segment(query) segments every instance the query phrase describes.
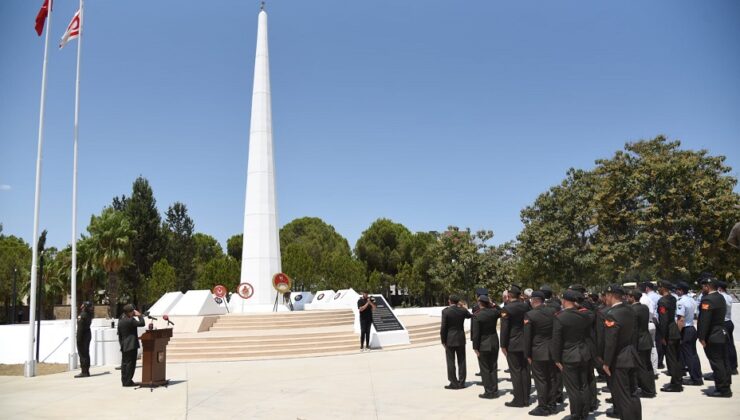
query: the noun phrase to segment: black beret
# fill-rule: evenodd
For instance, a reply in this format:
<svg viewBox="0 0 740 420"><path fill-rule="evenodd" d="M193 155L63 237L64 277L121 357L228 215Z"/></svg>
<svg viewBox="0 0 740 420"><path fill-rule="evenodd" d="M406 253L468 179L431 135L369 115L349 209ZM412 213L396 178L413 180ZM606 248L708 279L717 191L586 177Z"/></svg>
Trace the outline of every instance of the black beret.
<svg viewBox="0 0 740 420"><path fill-rule="evenodd" d="M676 284L676 289L683 290L684 292L688 292L690 288L686 282L681 281Z"/></svg>
<svg viewBox="0 0 740 420"><path fill-rule="evenodd" d="M634 300L639 300L642 296L642 292L637 289L635 289L630 291L630 295L634 297L636 299Z"/></svg>
<svg viewBox="0 0 740 420"><path fill-rule="evenodd" d="M716 280L716 287L726 289L728 284L727 283L726 281L720 280Z"/></svg>
<svg viewBox="0 0 740 420"><path fill-rule="evenodd" d="M583 297L580 292L579 292L575 290L569 290L571 289L567 290L563 293L563 300L566 300L572 302L576 302L581 299L583 298Z"/></svg>
<svg viewBox="0 0 740 420"><path fill-rule="evenodd" d="M540 291L545 292L553 292L553 290L551 286L547 285L542 285L540 289Z"/></svg>
<svg viewBox="0 0 740 420"><path fill-rule="evenodd" d="M508 293L517 295L521 294L521 287L517 285L513 284L509 287Z"/></svg>
<svg viewBox="0 0 740 420"><path fill-rule="evenodd" d="M607 293L611 293L620 295L624 295L625 294L625 290L624 289L621 285L617 284L611 284L606 288L605 292Z"/></svg>
<svg viewBox="0 0 740 420"><path fill-rule="evenodd" d="M482 288L482 287L476 289L476 295L480 296L483 295L488 295L488 289L486 288Z"/></svg>
<svg viewBox="0 0 740 420"><path fill-rule="evenodd" d="M545 297L545 293L541 291L533 291L530 297L531 298L538 298L543 300L547 297Z"/></svg>
<svg viewBox="0 0 740 420"><path fill-rule="evenodd" d="M489 303L491 302L488 296L484 294L479 296L478 299L479 302Z"/></svg>
<svg viewBox="0 0 740 420"><path fill-rule="evenodd" d="M670 281L666 280L660 280L658 284L659 287L662 287L670 290L674 288L674 286Z"/></svg>
<svg viewBox="0 0 740 420"><path fill-rule="evenodd" d="M586 289L583 285L579 284L574 284L570 286L569 285L569 289L582 293L586 293Z"/></svg>

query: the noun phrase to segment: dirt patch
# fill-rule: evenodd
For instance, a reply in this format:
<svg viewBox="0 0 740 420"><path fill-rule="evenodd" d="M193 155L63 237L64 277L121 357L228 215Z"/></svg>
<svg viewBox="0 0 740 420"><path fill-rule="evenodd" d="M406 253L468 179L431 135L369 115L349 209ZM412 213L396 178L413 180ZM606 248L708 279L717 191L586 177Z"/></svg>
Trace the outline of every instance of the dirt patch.
<svg viewBox="0 0 740 420"><path fill-rule="evenodd" d="M36 365L36 375L44 375L60 373L68 371L68 365L66 364L40 363ZM24 376L24 364L0 364L0 376Z"/></svg>

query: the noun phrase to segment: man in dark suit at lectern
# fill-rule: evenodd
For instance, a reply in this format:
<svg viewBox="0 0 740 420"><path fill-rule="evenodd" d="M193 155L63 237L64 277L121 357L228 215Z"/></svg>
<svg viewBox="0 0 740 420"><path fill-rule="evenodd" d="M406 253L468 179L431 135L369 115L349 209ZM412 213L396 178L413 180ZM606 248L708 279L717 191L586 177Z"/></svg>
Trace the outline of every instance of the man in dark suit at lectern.
<svg viewBox="0 0 740 420"><path fill-rule="evenodd" d="M122 355L121 374L122 386L127 387L136 386L137 384L132 379L134 375L137 353L139 347L138 332L138 327L145 326L145 321L139 312L133 308L132 304L128 304L123 307L124 314L120 319L118 325L118 330L119 342Z"/></svg>
<svg viewBox="0 0 740 420"><path fill-rule="evenodd" d="M442 311L441 318L441 327L440 332L442 345L445 347L448 378L450 384L444 387L447 389L461 389L465 387L466 371L466 359L465 354L466 340L464 328L464 320L473 317L468 310L458 306L460 298L454 294L449 297L449 306ZM455 358L457 358L458 375L455 374Z"/></svg>

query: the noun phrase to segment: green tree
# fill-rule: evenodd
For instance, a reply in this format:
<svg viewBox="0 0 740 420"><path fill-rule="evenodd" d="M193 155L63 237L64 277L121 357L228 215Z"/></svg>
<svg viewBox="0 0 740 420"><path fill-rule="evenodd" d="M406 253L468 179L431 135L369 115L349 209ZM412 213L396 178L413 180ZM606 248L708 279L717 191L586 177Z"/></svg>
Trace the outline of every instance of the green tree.
<svg viewBox="0 0 740 420"><path fill-rule="evenodd" d="M411 262L404 262L401 267L396 277L398 285L408 293L410 299L414 297L423 305L433 305L435 302L434 296L439 295L441 289L434 283L429 271L434 261L434 245L437 241L439 235L435 232L418 232L413 234L410 242L411 250Z"/></svg>
<svg viewBox="0 0 740 420"><path fill-rule="evenodd" d="M163 258L156 262L152 267L150 278L148 279L147 284L145 298L148 303L153 304L166 293L178 290L177 289L177 278L175 270L168 262L167 260Z"/></svg>
<svg viewBox="0 0 740 420"><path fill-rule="evenodd" d="M108 283L106 288L109 304L109 317L117 317L117 305L119 300L118 287L118 274L132 260L131 239L136 233L131 227L127 217L121 211L117 211L111 207L106 207L100 216L93 215L87 229L90 235L90 243L93 250L93 260L107 273Z"/></svg>
<svg viewBox="0 0 740 420"><path fill-rule="evenodd" d="M224 255L222 247L214 237L203 233L196 233L193 235L193 239L195 250L194 263L196 279L207 263L216 258L222 257Z"/></svg>
<svg viewBox="0 0 740 420"><path fill-rule="evenodd" d="M355 256L365 264L368 276L374 272L379 272L383 292L388 296L390 292L390 285L396 285L395 277L405 263L411 263L411 232L404 226L387 219L382 218L377 220L366 230L362 234L355 245Z"/></svg>
<svg viewBox="0 0 740 420"><path fill-rule="evenodd" d="M305 217L291 221L281 229L280 236L282 263L282 269L294 282L294 290L311 290L315 291L325 289L362 288L364 280L362 264L353 259L347 240L336 232L334 228L318 218Z"/></svg>
<svg viewBox="0 0 740 420"><path fill-rule="evenodd" d="M156 201L151 187L148 181L140 176L133 183L131 197L114 198L113 207L120 209L129 221L131 227L136 233L131 239L132 263L123 270L122 275L127 293L133 296L133 302L139 304L138 291L144 289L145 281L150 275L153 264L165 255L165 238L161 228L161 218L156 206Z"/></svg>
<svg viewBox="0 0 740 420"><path fill-rule="evenodd" d="M228 255L215 258L206 263L203 269L198 275L196 282L196 288L199 290L211 290L216 284L222 284L230 290L236 290L240 280L240 265L235 259Z"/></svg>
<svg viewBox="0 0 740 420"><path fill-rule="evenodd" d="M243 234L238 234L230 237L227 241L227 254L236 260L241 263L242 256L243 238Z"/></svg>
<svg viewBox="0 0 740 420"><path fill-rule="evenodd" d="M16 305L21 300L22 296L20 291L24 284L28 283L30 278L31 256L32 251L30 245L26 243L23 239L10 235L6 235L2 234L2 226L0 223L0 299L4 304L4 308L10 308L12 304L13 282L16 281ZM5 316L8 314L0 314L0 316Z"/></svg>
<svg viewBox="0 0 740 420"><path fill-rule="evenodd" d="M195 242L193 237L194 225L193 220L188 216L187 207L182 203L176 202L166 211L166 220L165 225L167 229L169 238L168 243L168 260L175 269L178 277L178 286L180 290L184 292L192 288L195 280L195 272L194 261L196 249Z"/></svg>

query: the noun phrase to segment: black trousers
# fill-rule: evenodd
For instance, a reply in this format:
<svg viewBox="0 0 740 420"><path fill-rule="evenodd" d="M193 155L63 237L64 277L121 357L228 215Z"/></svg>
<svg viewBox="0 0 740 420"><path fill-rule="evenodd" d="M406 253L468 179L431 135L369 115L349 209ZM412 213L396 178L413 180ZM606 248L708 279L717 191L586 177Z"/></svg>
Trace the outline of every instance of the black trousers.
<svg viewBox="0 0 740 420"><path fill-rule="evenodd" d="M682 330L679 350L679 354L682 367L685 367L690 377L694 381L699 381L703 380L701 369L696 347L697 339L697 332L694 326L687 326Z"/></svg>
<svg viewBox="0 0 740 420"><path fill-rule="evenodd" d="M594 370L598 365L595 361L591 361L587 370L587 387L589 392L590 398L589 407L598 405L598 397L599 393L597 388L596 375L594 374ZM607 379L607 386L609 385Z"/></svg>
<svg viewBox="0 0 740 420"><path fill-rule="evenodd" d="M730 370L738 370L738 364L737 353L733 335L734 331L734 324L730 319L724 322L726 332L727 332L729 339L727 343L727 351Z"/></svg>
<svg viewBox="0 0 740 420"><path fill-rule="evenodd" d="M506 358L510 371L510 375L513 387L513 402L528 405L531 386L531 379L527 361L523 352L518 352L508 351Z"/></svg>
<svg viewBox="0 0 740 420"><path fill-rule="evenodd" d="M554 382L553 393L554 397L553 398L554 401L563 400L563 386L564 388L563 380L563 376L561 371L555 366L553 369Z"/></svg>
<svg viewBox="0 0 740 420"><path fill-rule="evenodd" d="M556 405L556 394L555 390L556 384L556 378L553 370L558 370L552 361L539 361L533 360L531 367L532 375L537 393L538 406L544 408L551 407Z"/></svg>
<svg viewBox="0 0 740 420"><path fill-rule="evenodd" d="M641 420L641 406L640 399L634 395L633 390L635 385L632 383L634 376L633 369L616 368L611 371L611 375L609 381L609 385L614 403L615 412L624 420Z"/></svg>
<svg viewBox="0 0 740 420"><path fill-rule="evenodd" d="M466 378L466 362L465 345L460 346L453 346L455 347L448 346L445 348L446 352L447 373L450 384L464 386ZM455 357L457 360L457 375L456 377Z"/></svg>
<svg viewBox="0 0 740 420"><path fill-rule="evenodd" d="M481 376L485 393L489 394L498 392L497 364L498 356L498 347L493 351L480 351L478 359Z"/></svg>
<svg viewBox="0 0 740 420"><path fill-rule="evenodd" d="M370 335L372 323L372 319L360 319L361 332L360 341L360 348L370 348L369 345Z"/></svg>
<svg viewBox="0 0 740 420"><path fill-rule="evenodd" d="M85 331L77 334L76 341L80 365L82 373L89 373L90 361L90 355L89 350L91 339L91 333L90 329Z"/></svg>
<svg viewBox="0 0 740 420"><path fill-rule="evenodd" d="M594 371L591 362L583 362L576 364L564 364L563 375L563 381L568 397L571 415L574 420L579 420L587 418L592 400L591 392L588 386L588 370Z"/></svg>
<svg viewBox="0 0 740 420"><path fill-rule="evenodd" d="M731 383L730 368L727 353L727 346L725 343L719 344L707 343L705 349L705 353L708 359L713 372L715 387L716 390L720 392L729 392Z"/></svg>
<svg viewBox="0 0 740 420"><path fill-rule="evenodd" d="M640 389L646 394L656 394L655 378L651 358L651 350L638 351L638 354L640 363L637 369L634 370L635 380Z"/></svg>
<svg viewBox="0 0 740 420"><path fill-rule="evenodd" d="M131 383L134 375L137 354L137 350L131 350L122 352L121 377L122 385L127 385Z"/></svg>
<svg viewBox="0 0 740 420"><path fill-rule="evenodd" d="M682 382L683 370L682 365L679 360L679 354L680 340L666 340L665 351L665 356L668 372L671 378L670 385L675 386L682 387Z"/></svg>
<svg viewBox="0 0 740 420"><path fill-rule="evenodd" d="M662 339L663 337L661 333L659 327L658 329L656 324L655 339L655 345L657 353L658 361L659 365L663 364L665 351L664 345L662 343Z"/></svg>

